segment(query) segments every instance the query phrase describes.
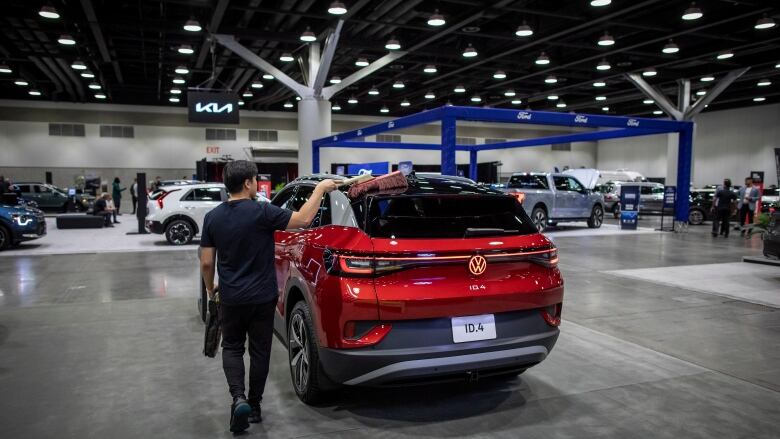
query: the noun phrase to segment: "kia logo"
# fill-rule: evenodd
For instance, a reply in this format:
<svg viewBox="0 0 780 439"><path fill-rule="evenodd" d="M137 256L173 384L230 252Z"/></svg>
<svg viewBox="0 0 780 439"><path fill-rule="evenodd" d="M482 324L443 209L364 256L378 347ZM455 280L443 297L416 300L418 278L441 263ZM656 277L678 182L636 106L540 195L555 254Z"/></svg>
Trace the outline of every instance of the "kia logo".
<svg viewBox="0 0 780 439"><path fill-rule="evenodd" d="M627 122L627 126L636 127L637 127L641 124L640 123L638 120L634 119L629 119Z"/></svg>
<svg viewBox="0 0 780 439"><path fill-rule="evenodd" d="M233 106L230 102L221 107L216 103L209 103L205 104L198 102L195 106L195 111L199 113L222 113L224 112L229 113L233 113Z"/></svg>
<svg viewBox="0 0 780 439"><path fill-rule="evenodd" d="M577 123L587 123L589 118L583 115L576 115L574 119L574 122Z"/></svg>
<svg viewBox="0 0 780 439"><path fill-rule="evenodd" d="M469 270L472 275L479 276L485 272L487 263L485 258L480 255L475 255L469 259L469 264L468 262Z"/></svg>
<svg viewBox="0 0 780 439"><path fill-rule="evenodd" d="M517 119L520 120L531 120L532 118L532 114L528 112L526 112L522 111L524 112L519 112L517 115Z"/></svg>

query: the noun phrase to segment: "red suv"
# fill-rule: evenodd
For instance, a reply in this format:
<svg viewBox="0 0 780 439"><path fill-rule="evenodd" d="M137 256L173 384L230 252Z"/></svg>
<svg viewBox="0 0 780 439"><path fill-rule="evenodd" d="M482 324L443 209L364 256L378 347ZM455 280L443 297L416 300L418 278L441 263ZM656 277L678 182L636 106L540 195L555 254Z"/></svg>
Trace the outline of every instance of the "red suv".
<svg viewBox="0 0 780 439"><path fill-rule="evenodd" d="M280 295L274 329L288 349L293 386L301 401L312 404L328 389L341 385L398 385L456 379L476 380L481 376L519 373L545 359L558 338L564 284L557 263L557 249L535 227L514 196L455 178L410 176L408 189L402 193L373 193L351 200L346 193L335 191L326 196L315 220L307 230L276 232L275 261ZM293 210L300 209L319 180L336 176L318 175L298 179L286 186L271 203Z"/></svg>

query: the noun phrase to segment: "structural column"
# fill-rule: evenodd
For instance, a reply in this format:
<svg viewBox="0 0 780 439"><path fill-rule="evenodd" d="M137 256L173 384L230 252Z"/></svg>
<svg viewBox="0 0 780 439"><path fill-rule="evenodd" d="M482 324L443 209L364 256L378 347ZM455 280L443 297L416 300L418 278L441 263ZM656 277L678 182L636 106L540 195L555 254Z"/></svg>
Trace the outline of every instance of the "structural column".
<svg viewBox="0 0 780 439"><path fill-rule="evenodd" d="M478 166L478 159L477 155L478 153L476 149L470 149L469 174L469 178L477 182Z"/></svg>
<svg viewBox="0 0 780 439"><path fill-rule="evenodd" d="M679 139L677 161L676 181L677 189L677 197L675 205L675 221L688 223L690 185L692 161L693 135L694 127L692 121L684 130L679 133Z"/></svg>
<svg viewBox="0 0 780 439"><path fill-rule="evenodd" d="M443 116L441 124L441 175L457 175L456 162L456 119L452 116Z"/></svg>
<svg viewBox="0 0 780 439"><path fill-rule="evenodd" d="M299 140L298 163L298 174L301 175L312 173L313 169L312 157L312 141L316 139L331 135L331 105L330 101L307 97L298 102L298 136Z"/></svg>

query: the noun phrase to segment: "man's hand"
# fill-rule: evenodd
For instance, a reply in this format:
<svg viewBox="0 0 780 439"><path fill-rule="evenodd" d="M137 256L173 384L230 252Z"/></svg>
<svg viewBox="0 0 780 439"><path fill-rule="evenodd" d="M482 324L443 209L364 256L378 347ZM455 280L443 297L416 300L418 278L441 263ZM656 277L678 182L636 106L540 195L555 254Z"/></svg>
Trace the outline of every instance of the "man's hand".
<svg viewBox="0 0 780 439"><path fill-rule="evenodd" d="M319 189L323 191L323 193L328 193L333 191L337 189L340 182L341 181L337 182L331 179L327 179L323 180L317 184L316 189Z"/></svg>
<svg viewBox="0 0 780 439"><path fill-rule="evenodd" d="M208 286L206 286L206 291L208 299L209 300L213 300L215 299L214 294L215 296L215 291L216 287L213 283L210 287Z"/></svg>

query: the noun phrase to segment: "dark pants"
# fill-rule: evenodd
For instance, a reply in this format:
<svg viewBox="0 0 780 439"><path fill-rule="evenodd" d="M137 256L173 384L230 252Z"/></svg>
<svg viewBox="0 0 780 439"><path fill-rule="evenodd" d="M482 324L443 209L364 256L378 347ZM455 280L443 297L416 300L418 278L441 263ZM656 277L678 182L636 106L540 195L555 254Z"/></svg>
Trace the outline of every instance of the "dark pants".
<svg viewBox="0 0 780 439"><path fill-rule="evenodd" d="M717 210L716 215L713 221L713 226L712 231L713 235L718 235L718 229L720 226L720 234L725 235L727 238L729 234L729 223L731 214L731 210Z"/></svg>
<svg viewBox="0 0 780 439"><path fill-rule="evenodd" d="M744 203L739 211L739 223L741 229L747 224L748 226L754 222L754 212L747 203Z"/></svg>
<svg viewBox="0 0 780 439"><path fill-rule="evenodd" d="M95 212L94 215L97 216L102 216L104 219L104 225L106 226L110 226L111 224L111 218L112 214L109 212L105 211L101 211L99 212Z"/></svg>
<svg viewBox="0 0 780 439"><path fill-rule="evenodd" d="M119 197L115 198L114 199L114 204L117 212L121 211L120 210L121 204L121 198L117 198Z"/></svg>
<svg viewBox="0 0 780 439"><path fill-rule="evenodd" d="M136 213L137 203L137 198L136 196L132 196L131 198L132 206L132 214L134 214Z"/></svg>
<svg viewBox="0 0 780 439"><path fill-rule="evenodd" d="M269 365L273 333L273 323L276 300L266 304L254 305L220 306L222 329L222 351L223 367L231 396L245 395L245 368L243 358L247 333L249 337L249 349L250 361L248 402L252 405L258 405L262 398L269 370Z"/></svg>

